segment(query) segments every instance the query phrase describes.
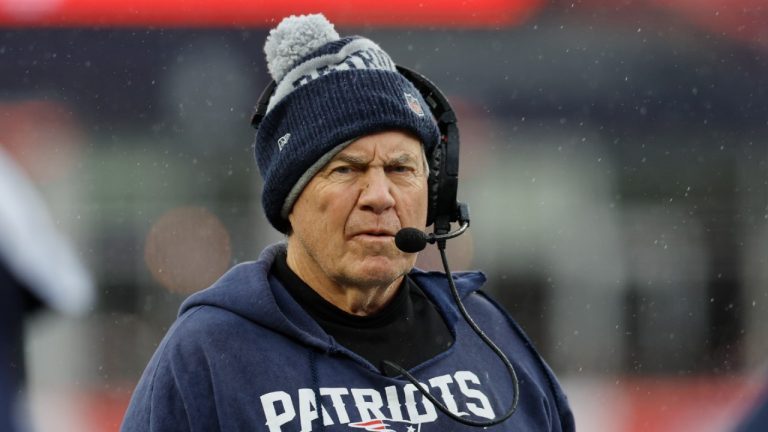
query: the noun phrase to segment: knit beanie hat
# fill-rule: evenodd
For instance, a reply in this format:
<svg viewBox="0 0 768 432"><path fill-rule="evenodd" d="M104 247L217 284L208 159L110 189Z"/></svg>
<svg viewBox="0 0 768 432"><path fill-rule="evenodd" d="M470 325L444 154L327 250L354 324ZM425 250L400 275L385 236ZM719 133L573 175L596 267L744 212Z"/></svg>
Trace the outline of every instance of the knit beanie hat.
<svg viewBox="0 0 768 432"><path fill-rule="evenodd" d="M420 93L407 79L397 72L395 65L387 53L371 40L358 36L341 38L324 15L289 16L270 32L264 47L269 71L277 85L256 134L255 155L264 183L262 202L268 220L279 232L287 233L290 229L288 217L296 200L312 177L338 153L357 138L381 131L398 130L408 132L418 138L428 155L441 138L436 123Z"/></svg>

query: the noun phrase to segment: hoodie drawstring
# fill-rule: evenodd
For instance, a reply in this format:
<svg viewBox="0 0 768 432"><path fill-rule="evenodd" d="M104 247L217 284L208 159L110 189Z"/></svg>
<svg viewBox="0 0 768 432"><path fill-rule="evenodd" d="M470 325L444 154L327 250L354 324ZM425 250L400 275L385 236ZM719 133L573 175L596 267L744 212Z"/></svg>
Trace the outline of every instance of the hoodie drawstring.
<svg viewBox="0 0 768 432"><path fill-rule="evenodd" d="M324 418L323 410L321 404L321 397L319 387L319 376L317 368L317 359L316 361L317 354L314 350L310 350L309 355L310 371L312 383L312 388L314 393L316 409L318 413L318 417L320 425L320 430L321 432L325 431Z"/></svg>

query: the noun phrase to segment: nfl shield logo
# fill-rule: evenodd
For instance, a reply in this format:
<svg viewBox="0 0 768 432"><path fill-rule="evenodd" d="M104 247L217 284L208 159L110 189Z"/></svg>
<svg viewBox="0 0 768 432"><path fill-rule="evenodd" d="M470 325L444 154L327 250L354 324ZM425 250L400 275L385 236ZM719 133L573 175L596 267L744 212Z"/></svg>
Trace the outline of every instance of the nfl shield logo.
<svg viewBox="0 0 768 432"><path fill-rule="evenodd" d="M424 117L424 112L420 103L416 97L409 93L404 93L405 98L408 105L411 110L420 117Z"/></svg>
<svg viewBox="0 0 768 432"><path fill-rule="evenodd" d="M347 425L353 428L357 428L372 432L420 432L420 424L415 424L410 422L385 419L376 419L374 420L349 424Z"/></svg>

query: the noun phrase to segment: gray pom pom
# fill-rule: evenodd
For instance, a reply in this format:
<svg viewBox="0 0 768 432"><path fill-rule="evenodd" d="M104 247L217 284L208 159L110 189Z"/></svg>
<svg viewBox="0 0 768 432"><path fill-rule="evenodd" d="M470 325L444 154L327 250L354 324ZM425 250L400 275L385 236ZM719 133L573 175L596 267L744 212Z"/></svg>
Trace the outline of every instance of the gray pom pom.
<svg viewBox="0 0 768 432"><path fill-rule="evenodd" d="M279 82L294 65L297 61L326 43L335 40L339 40L339 35L335 30L332 24L321 13L312 15L290 16L282 20L278 26L271 30L264 47L269 72L275 81Z"/></svg>

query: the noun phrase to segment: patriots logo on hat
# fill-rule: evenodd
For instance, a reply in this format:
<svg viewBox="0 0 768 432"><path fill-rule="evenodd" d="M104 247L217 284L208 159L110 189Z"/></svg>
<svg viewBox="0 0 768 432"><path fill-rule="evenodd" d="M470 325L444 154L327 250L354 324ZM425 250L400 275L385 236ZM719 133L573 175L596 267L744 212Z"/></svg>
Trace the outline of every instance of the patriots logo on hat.
<svg viewBox="0 0 768 432"><path fill-rule="evenodd" d="M407 104L412 111L420 117L424 117L424 112L420 103L416 97L409 93L404 93Z"/></svg>
<svg viewBox="0 0 768 432"><path fill-rule="evenodd" d="M376 420L354 423L349 423L348 426L355 428L363 429L367 431L376 432L420 432L420 424L416 424L409 422L384 419L376 419Z"/></svg>

